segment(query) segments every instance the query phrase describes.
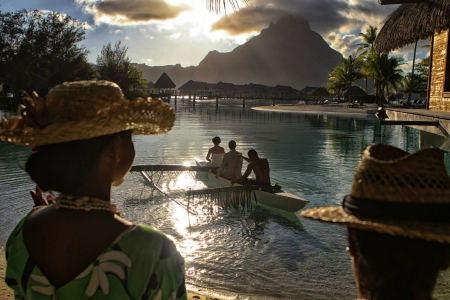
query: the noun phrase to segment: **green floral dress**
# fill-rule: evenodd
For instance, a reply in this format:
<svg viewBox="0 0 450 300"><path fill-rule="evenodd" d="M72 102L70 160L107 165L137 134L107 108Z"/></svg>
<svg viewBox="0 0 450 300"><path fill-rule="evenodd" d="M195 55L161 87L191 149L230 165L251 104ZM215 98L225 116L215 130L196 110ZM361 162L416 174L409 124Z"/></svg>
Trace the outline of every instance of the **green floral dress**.
<svg viewBox="0 0 450 300"><path fill-rule="evenodd" d="M16 299L50 300L69 299L121 299L166 300L187 299L184 272L184 261L177 251L172 241L160 232L148 226L138 225L125 232L118 238L85 270L70 282L59 288L54 287L42 273L39 268L30 256L24 244L22 230L26 217L15 228L7 241L6 250L7 267L5 281L14 291Z"/></svg>

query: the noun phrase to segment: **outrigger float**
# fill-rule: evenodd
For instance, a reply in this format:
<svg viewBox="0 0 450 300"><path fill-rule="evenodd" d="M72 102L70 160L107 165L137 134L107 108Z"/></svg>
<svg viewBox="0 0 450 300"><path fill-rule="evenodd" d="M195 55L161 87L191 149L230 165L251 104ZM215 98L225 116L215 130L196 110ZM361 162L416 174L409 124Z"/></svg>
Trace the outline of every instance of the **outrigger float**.
<svg viewBox="0 0 450 300"><path fill-rule="evenodd" d="M225 208L230 207L240 207L247 208L251 207L251 202L258 203L274 208L290 212L295 212L301 209L307 205L309 201L291 193L282 190L278 184L265 186L253 185L243 185L235 184L232 186L230 181L222 177L216 178L215 172L218 167L207 167L205 161L196 160L196 166L172 165L136 165L131 168L130 172L139 172L149 186L161 193L183 207L192 214L196 213L190 208L192 197L205 197L212 201L216 204ZM153 174L160 172L160 176L164 172L195 172L196 179L201 181L209 188L194 190L188 190L185 194L188 200L187 205L181 203L160 189L153 179Z"/></svg>

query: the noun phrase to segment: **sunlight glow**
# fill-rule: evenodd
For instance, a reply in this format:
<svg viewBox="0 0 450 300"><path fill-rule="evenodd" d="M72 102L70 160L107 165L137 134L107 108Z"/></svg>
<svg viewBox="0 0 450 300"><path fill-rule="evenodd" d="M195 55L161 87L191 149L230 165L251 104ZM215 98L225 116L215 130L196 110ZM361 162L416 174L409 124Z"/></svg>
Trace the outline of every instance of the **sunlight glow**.
<svg viewBox="0 0 450 300"><path fill-rule="evenodd" d="M169 183L169 189L172 190L186 190L195 185L195 181L188 172L182 172L175 180L171 180Z"/></svg>
<svg viewBox="0 0 450 300"><path fill-rule="evenodd" d="M188 161L186 161L181 164L186 167L190 167L190 162Z"/></svg>

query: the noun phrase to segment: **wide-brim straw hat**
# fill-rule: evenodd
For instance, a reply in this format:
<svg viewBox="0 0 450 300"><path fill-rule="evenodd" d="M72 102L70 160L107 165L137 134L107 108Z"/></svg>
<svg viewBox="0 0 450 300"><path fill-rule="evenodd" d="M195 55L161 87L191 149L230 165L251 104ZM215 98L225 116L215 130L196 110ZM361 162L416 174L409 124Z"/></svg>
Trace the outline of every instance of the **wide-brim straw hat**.
<svg viewBox="0 0 450 300"><path fill-rule="evenodd" d="M119 86L113 82L105 81L78 81L63 83L50 90L45 100L36 94L24 96L25 105L21 105L18 110L18 115L8 120L3 119L0 128L0 140L22 145L38 146L93 138L99 136L111 134L132 129L134 134L162 134L168 131L173 127L175 116L173 109L159 100L138 98L134 100L126 100Z"/></svg>
<svg viewBox="0 0 450 300"><path fill-rule="evenodd" d="M315 207L302 212L301 216L321 221L344 225L363 230L368 230L392 235L438 242L443 243L450 243L450 179L445 168L443 151L436 148L423 149L411 154L392 146L380 144L376 144L367 148L364 152L361 162L354 177L350 194L344 198L342 206L326 207Z"/></svg>

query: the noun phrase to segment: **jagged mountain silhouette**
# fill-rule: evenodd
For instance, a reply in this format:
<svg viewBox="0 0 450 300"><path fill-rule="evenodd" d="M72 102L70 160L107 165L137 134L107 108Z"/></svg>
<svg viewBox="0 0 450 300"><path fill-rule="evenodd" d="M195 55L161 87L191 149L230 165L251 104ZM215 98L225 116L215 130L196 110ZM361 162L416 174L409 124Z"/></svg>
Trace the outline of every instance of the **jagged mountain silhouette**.
<svg viewBox="0 0 450 300"><path fill-rule="evenodd" d="M182 67L178 64L173 66L156 66L152 67L141 64L136 65L143 73L147 80L155 82L163 72L166 72L178 87L190 80L216 83L220 81L238 84L258 83L273 86L278 84L291 86L300 89L307 85L312 86L318 86L328 81L328 74L334 67L340 63L341 54L329 46L319 34L311 30L308 21L291 16L287 16L278 20L276 24L271 23L269 27L262 30L260 34L252 38L244 44L227 53L220 53L214 50L208 53L198 66Z"/></svg>

